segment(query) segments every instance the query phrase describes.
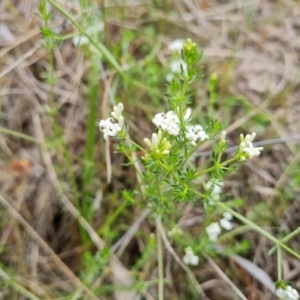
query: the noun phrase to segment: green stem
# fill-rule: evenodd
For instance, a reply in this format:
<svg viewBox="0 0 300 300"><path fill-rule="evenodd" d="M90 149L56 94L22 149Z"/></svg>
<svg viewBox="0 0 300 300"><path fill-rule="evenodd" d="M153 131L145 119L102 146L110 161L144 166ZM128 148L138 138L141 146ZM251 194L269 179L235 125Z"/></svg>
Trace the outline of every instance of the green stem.
<svg viewBox="0 0 300 300"><path fill-rule="evenodd" d="M295 236L299 234L300 232L300 227L297 228L297 229L292 232L282 239L281 238L281 242L285 243L287 242ZM269 250L268 255L270 255L274 253L276 249L276 246L275 246Z"/></svg>
<svg viewBox="0 0 300 300"><path fill-rule="evenodd" d="M48 53L49 62L50 70L50 82L47 83L50 83L50 89L49 100L50 106L53 110L55 108L55 104L54 99L55 99L54 90L54 84L55 86L54 77L55 76L54 61L53 52L54 46L52 43L52 39L51 42L51 49L49 46Z"/></svg>
<svg viewBox="0 0 300 300"><path fill-rule="evenodd" d="M185 80L183 85L181 93L181 97L180 102L182 102L184 98L188 85L189 81L187 80Z"/></svg>
<svg viewBox="0 0 300 300"><path fill-rule="evenodd" d="M2 278L3 279L5 284L14 288L15 290L26 298L30 299L31 300L41 300L29 291L19 284L3 270L0 267L0 278Z"/></svg>
<svg viewBox="0 0 300 300"><path fill-rule="evenodd" d="M148 153L148 151L143 148L136 143L128 137L128 136L127 134L126 139L137 148L143 152L146 153Z"/></svg>
<svg viewBox="0 0 300 300"><path fill-rule="evenodd" d="M60 13L66 17L78 30L82 35L86 36L91 44L106 58L121 75L124 76L124 73L121 67L116 60L102 43L97 43L86 33L84 28L73 19L71 15L67 12L58 4L53 0L48 0L48 2L52 4L56 9L60 11Z"/></svg>
<svg viewBox="0 0 300 300"><path fill-rule="evenodd" d="M278 281L281 281L282 279L282 252L281 247L277 247L277 271Z"/></svg>
<svg viewBox="0 0 300 300"><path fill-rule="evenodd" d="M217 165L219 165L222 157L223 152L221 150L218 154L217 163Z"/></svg>
<svg viewBox="0 0 300 300"><path fill-rule="evenodd" d="M220 164L218 164L205 170L200 172L195 175L197 177L199 177L214 170L227 165L228 164L229 164L237 160L237 158L235 157L232 158Z"/></svg>
<svg viewBox="0 0 300 300"><path fill-rule="evenodd" d="M163 258L162 243L160 234L159 230L161 221L161 216L157 214L156 221L157 240L158 262L158 274L159 278L158 283L158 298L159 300L163 300L164 298L164 282L163 263Z"/></svg>
<svg viewBox="0 0 300 300"><path fill-rule="evenodd" d="M55 74L54 57L53 50L55 45L52 42L52 40L49 40L49 44L47 44L46 48L48 52L49 65L50 69L49 71L50 75L48 83L50 86L49 101L50 107L55 113L54 115L52 112L51 116L53 124L53 129L54 133L57 137L60 142L60 146L62 147L62 152L65 159L66 165L66 169L68 176L70 180L70 185L74 196L74 200L76 204L77 209L79 209L79 202L78 191L77 187L76 180L72 166L72 161L67 146L66 142L64 140L64 136L63 131L60 125L56 121L56 115L55 98L54 89L56 81L55 78ZM45 21L45 26L50 28L47 20L43 20Z"/></svg>
<svg viewBox="0 0 300 300"><path fill-rule="evenodd" d="M140 170L136 167L134 160L133 161L132 156L125 152L122 152L126 157L135 170L135 171L140 178L144 177L143 176L143 175Z"/></svg>
<svg viewBox="0 0 300 300"><path fill-rule="evenodd" d="M186 188L190 188L190 186L186 183L181 180L174 172L171 168L166 165L161 161L160 160L160 165L176 179L174 180L176 180ZM197 195L202 196L200 197L204 197L204 194L201 193L197 191ZM195 189L194 191L196 191Z"/></svg>
<svg viewBox="0 0 300 300"><path fill-rule="evenodd" d="M0 128L0 133L3 133L9 135L26 140L27 141L39 144L40 142L39 140L25 134L24 134L11 130L1 127Z"/></svg>
<svg viewBox="0 0 300 300"><path fill-rule="evenodd" d="M160 201L161 203L163 199L162 198L160 187L161 181L160 183L159 176L157 173L155 177L156 177L157 190Z"/></svg>
<svg viewBox="0 0 300 300"><path fill-rule="evenodd" d="M279 246L295 257L299 259L300 259L300 255L291 249L287 246L281 241L277 239L269 233L248 219L236 212L230 208L225 204L221 202L218 202L215 204L224 210L229 212L235 217L241 221L245 224L249 226L254 230L258 232L274 243L278 246Z"/></svg>

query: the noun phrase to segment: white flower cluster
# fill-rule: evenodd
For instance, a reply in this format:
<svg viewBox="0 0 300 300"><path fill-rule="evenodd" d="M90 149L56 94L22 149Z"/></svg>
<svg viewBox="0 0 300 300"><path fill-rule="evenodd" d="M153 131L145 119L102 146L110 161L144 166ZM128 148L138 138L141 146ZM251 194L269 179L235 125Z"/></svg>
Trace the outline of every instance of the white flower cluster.
<svg viewBox="0 0 300 300"><path fill-rule="evenodd" d="M122 115L122 111L124 110L124 107L122 103L119 103L118 105L113 108L113 112L111 114L112 118L109 118L105 120L100 120L97 124L99 128L104 134L104 138L106 141L109 137L113 137L115 136L121 131L124 124L124 119ZM115 122L118 121L118 123Z"/></svg>
<svg viewBox="0 0 300 300"><path fill-rule="evenodd" d="M173 80L174 76L174 74L180 74L181 72L181 67L183 70L185 74L187 71L187 64L181 59L176 59L171 61L169 67L171 72L166 75L166 80L169 82Z"/></svg>
<svg viewBox="0 0 300 300"><path fill-rule="evenodd" d="M208 139L208 135L206 133L200 125L196 125L194 126L188 126L187 128L186 137L191 143L194 147L196 144L196 143L198 140L203 141L206 139Z"/></svg>
<svg viewBox="0 0 300 300"><path fill-rule="evenodd" d="M144 141L149 147L154 154L161 155L168 155L169 153L169 149L171 148L171 144L170 143L166 138L162 138L162 131L160 130L159 129L158 134L154 133L153 132L151 141L147 138L144 139Z"/></svg>
<svg viewBox="0 0 300 300"><path fill-rule="evenodd" d="M229 230L233 229L233 226L231 222L229 221L231 221L233 217L230 213L226 212L224 213L223 214L223 218L218 222L214 222L210 224L210 225L206 227L206 231L211 242L212 241L216 241L221 233L221 228L225 228L224 229L229 231Z"/></svg>
<svg viewBox="0 0 300 300"><path fill-rule="evenodd" d="M298 300L299 298L299 293L294 289L290 286L288 286L284 289L281 288L276 290L276 295L279 299L284 300Z"/></svg>
<svg viewBox="0 0 300 300"><path fill-rule="evenodd" d="M185 247L185 252L186 252L185 256L183 258L183 262L187 265L191 265L195 266L199 264L199 257L194 254L192 249L191 247L187 247L186 249Z"/></svg>
<svg viewBox="0 0 300 300"><path fill-rule="evenodd" d="M209 205L210 205L214 206L216 202L220 201L221 196L220 196L222 192L222 187L224 186L224 182L220 181L218 181L214 183L212 181L208 181L205 186L207 190L210 190L212 187L212 190L210 194L209 193L209 197L208 201Z"/></svg>
<svg viewBox="0 0 300 300"><path fill-rule="evenodd" d="M177 136L179 134L180 128L179 123L180 123L178 118L174 111L169 111L165 114L166 113L160 113L156 114L152 121L157 127L163 129L161 130L166 131L171 135Z"/></svg>
<svg viewBox="0 0 300 300"><path fill-rule="evenodd" d="M212 223L208 226L206 227L206 231L210 240L212 241L216 241L221 232L221 228L218 222L214 222Z"/></svg>
<svg viewBox="0 0 300 300"><path fill-rule="evenodd" d="M172 60L171 61L169 66L170 68L170 73L167 74L166 79L166 80L170 82L174 77L175 74L180 74L181 72L181 66L186 74L187 70L187 64L180 58L176 58ZM179 39L175 39L175 40L169 43L168 45L168 49L172 52L173 56L178 57L181 52L182 49L185 44L185 40Z"/></svg>
<svg viewBox="0 0 300 300"><path fill-rule="evenodd" d="M90 43L88 38L84 35L78 35L73 37L73 45L77 47L79 46L88 45L89 45L89 47L90 51L99 53L99 51L91 44ZM102 21L98 21L98 22L90 26L86 29L86 32L91 36L95 35L104 30L104 22Z"/></svg>
<svg viewBox="0 0 300 300"><path fill-rule="evenodd" d="M168 233L168 236L171 237L175 235L177 235L181 236L183 233L183 231L177 226L173 227Z"/></svg>
<svg viewBox="0 0 300 300"><path fill-rule="evenodd" d="M178 136L180 131L180 122L178 117L174 111L169 111L166 113L159 113L155 115L152 121L157 127L162 129L162 130L167 132L171 135ZM193 126L187 126L187 131L185 135L188 140L190 141L193 146L195 146L198 140L202 141L208 138L208 136L201 126L200 125L197 125ZM191 114L192 113L190 108L188 108L184 117L184 121L186 121L190 118Z"/></svg>
<svg viewBox="0 0 300 300"><path fill-rule="evenodd" d="M256 135L256 133L254 132L250 135L248 134L244 137L243 133L242 135L241 133L240 138L239 152L241 155L241 161L245 161L246 159L250 159L256 156L259 156L261 152L263 149L263 147L254 147L253 143L252 143Z"/></svg>
<svg viewBox="0 0 300 300"><path fill-rule="evenodd" d="M181 73L181 69L182 67L185 73L187 70L187 65L182 59L179 59L171 61L170 66L170 71L173 73Z"/></svg>
<svg viewBox="0 0 300 300"><path fill-rule="evenodd" d="M230 212L225 212L223 213L223 217L219 222L221 227L228 231L233 229L233 226L231 222L230 222L233 218L232 214L228 213Z"/></svg>
<svg viewBox="0 0 300 300"><path fill-rule="evenodd" d="M179 52L180 54L181 50L185 44L185 40L181 39L175 39L175 40L169 43L168 45L168 49L172 52Z"/></svg>

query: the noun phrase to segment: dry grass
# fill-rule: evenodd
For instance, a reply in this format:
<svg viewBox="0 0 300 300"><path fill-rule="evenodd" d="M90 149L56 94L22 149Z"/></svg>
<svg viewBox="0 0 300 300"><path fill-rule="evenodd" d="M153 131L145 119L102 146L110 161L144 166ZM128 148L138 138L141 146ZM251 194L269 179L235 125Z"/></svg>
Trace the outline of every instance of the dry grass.
<svg viewBox="0 0 300 300"><path fill-rule="evenodd" d="M54 103L50 101L51 87L43 77L50 69L47 52L40 43L40 19L32 12L37 12L37 1L21 0L1 0L0 5L0 26L6 26L10 33L0 29L0 101L1 109L0 140L0 183L1 189L0 204L0 299L26 299L19 290L23 288L40 299L50 299L69 295L77 289L90 298L97 298L92 292L93 286L130 285L133 279L129 272L134 263L145 249L145 239L154 229L152 221L146 217L149 211L140 206L125 208L116 219L117 228L111 236L106 233L104 239L97 231L121 204L120 190L133 188L137 180L133 169L119 166L127 160L115 154L112 143L105 148L103 138L97 133L94 157L95 176L84 186L84 171L90 162L85 159L88 119L91 109L87 100L89 92L88 80L90 68L88 59L79 48L74 47L70 38L54 51L55 69L57 80L53 91ZM257 131L261 140L278 139L275 144L267 145L262 156L241 166L235 176L228 179L225 189L228 194L246 201L241 212L256 221L268 231L279 236L282 232L289 233L299 226L300 216L299 182L300 178L299 166L300 90L299 80L300 42L300 7L298 2L289 0L239 1L204 0L160 1L127 1L112 1L98 2L99 9L106 13L106 30L104 44L116 52L124 28L132 30L136 35L128 49L136 61L128 61L125 53L118 58L123 68L138 78L148 66L143 55L143 45L153 49L159 44L155 56L162 68L167 65L169 54L166 45L171 39L192 37L204 51L204 69L207 77L216 70L219 75L221 100L216 109L216 116L226 124L231 145L235 145L240 132ZM239 299L220 271L224 272L245 295L245 299L274 299L272 294L252 276L231 259L208 258L202 269L192 273L176 258L177 254L165 237L166 276L170 283L166 289L166 299L187 299L179 288L186 274L199 282L198 290L212 300ZM140 141L152 131L148 116L161 109L154 105L164 102L155 94L163 92L165 83L161 82L153 93L138 87L126 90L122 83L115 84L116 73L107 62L99 60L102 75L97 85L97 118L106 117L112 92L128 106L127 116L135 139ZM265 271L276 281L276 258L267 254L272 245L265 239L252 231L238 237L247 239L251 246L245 256ZM82 255L87 250L93 253L98 249L103 249L105 242L116 254L91 285L83 284L81 274L83 270ZM182 209L175 213L187 231L198 233L204 221L203 209L178 204ZM300 262L286 254L283 259L284 279L300 284ZM207 88L203 82L198 88L194 110L200 113L207 113ZM75 29L55 10L51 26L64 34L72 33ZM89 199L97 208L91 221L84 218L77 209L85 199L83 193L89 194ZM108 292L100 299L134 299L134 293ZM145 280L157 277L153 256L145 267ZM74 10L78 21L80 17L79 4L60 0L62 7ZM156 299L156 285L143 292L144 299ZM12 276L17 287L4 288L5 276ZM148 27L153 28L157 41L144 36ZM295 237L291 243L294 250L300 252L300 238ZM84 244L81 239L81 232L87 232L88 242ZM57 137L54 122L59 125L62 137ZM55 107L58 112L54 119L49 111ZM107 184L107 171L112 173L111 184ZM107 167L108 152L111 160L111 171ZM208 143L200 152L210 149ZM297 136L292 142L286 138ZM161 233L168 230L160 226ZM237 95L244 100L238 102Z"/></svg>

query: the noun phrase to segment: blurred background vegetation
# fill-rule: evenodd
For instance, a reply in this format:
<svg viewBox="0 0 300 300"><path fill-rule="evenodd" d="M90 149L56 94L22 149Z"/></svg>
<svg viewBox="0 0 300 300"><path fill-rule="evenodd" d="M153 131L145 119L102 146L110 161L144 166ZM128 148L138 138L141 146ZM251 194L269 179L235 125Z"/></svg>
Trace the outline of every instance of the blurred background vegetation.
<svg viewBox="0 0 300 300"><path fill-rule="evenodd" d="M219 119L228 133L229 146L237 145L240 133L256 132L265 149L260 157L241 165L235 174L226 180L221 200L233 202L240 212L278 238L282 238L297 228L300 222L300 201L299 194L300 172L298 143L300 136L299 66L300 56L300 2L290 0L186 0L174 1L152 0L104 1L72 0L43 1L1 0L0 5L0 189L0 299L145 299L157 299L157 277L155 225L147 209L147 201L134 191L138 183L134 170L126 158L117 154L114 142L106 143L95 124L97 120L108 117L113 105L122 101L132 139L141 144L155 130L151 120L155 114L169 109L163 97L173 62L181 56L169 49L169 43L177 39L192 38L203 52L202 78L194 83L195 92L191 97L194 119L205 127L211 119ZM210 300L239 299L225 277L248 299L275 299L266 284L267 275L276 282L276 256L267 254L272 245L263 237L235 221L236 231L219 240L220 252L203 240L206 218L202 205L173 203L163 225L166 232L178 223L185 235L174 240L171 245L179 257L184 256L183 246L190 242L198 245L202 256L199 266L190 269ZM165 251L165 299L200 299L199 292L184 270L175 261L169 251ZM299 285L300 262L286 254L283 258L284 279ZM206 164L212 143L207 142L198 151L196 162L200 167ZM252 267L240 266L232 254L238 254L252 262ZM300 252L300 239L297 235L288 243L296 252ZM261 278L250 272L253 265L267 272ZM83 33L90 35L90 41Z"/></svg>

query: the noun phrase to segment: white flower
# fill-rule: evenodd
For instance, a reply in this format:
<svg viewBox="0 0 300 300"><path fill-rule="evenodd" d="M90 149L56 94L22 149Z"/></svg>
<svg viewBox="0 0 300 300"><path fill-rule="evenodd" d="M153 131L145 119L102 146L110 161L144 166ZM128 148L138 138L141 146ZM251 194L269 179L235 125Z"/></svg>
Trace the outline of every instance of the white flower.
<svg viewBox="0 0 300 300"><path fill-rule="evenodd" d="M122 115L122 111L124 110L124 107L122 103L117 104L119 105L113 107L113 113L112 111L111 115L114 119L119 120L119 119Z"/></svg>
<svg viewBox="0 0 300 300"><path fill-rule="evenodd" d="M214 184L213 182L209 180L206 184L205 186L207 190L208 190L212 189L209 195L209 197L208 201L209 205L210 205L214 206L216 202L220 201L221 196L220 196L222 192L222 187L224 186L224 182L220 181L216 181Z"/></svg>
<svg viewBox="0 0 300 300"><path fill-rule="evenodd" d="M224 218L222 218L219 222L221 227L227 230L228 230L228 231L233 229L233 225L232 224L228 219Z"/></svg>
<svg viewBox="0 0 300 300"><path fill-rule="evenodd" d="M163 155L168 155L170 151L168 150L171 148L171 144L166 138L162 138L162 131L160 130L159 129L158 134L154 133L153 132L151 141L147 138L144 139L144 142L150 147L151 151L153 151L154 154Z"/></svg>
<svg viewBox="0 0 300 300"><path fill-rule="evenodd" d="M166 113L160 113L156 114L152 121L157 127L163 129L161 130L166 131L171 135L177 136L179 134L180 128L179 123L180 123L178 118L174 111L169 111L165 114Z"/></svg>
<svg viewBox="0 0 300 300"><path fill-rule="evenodd" d="M180 235L178 236L182 235L183 231L177 226L173 227L168 233L168 236L172 237L172 236L176 235Z"/></svg>
<svg viewBox="0 0 300 300"><path fill-rule="evenodd" d="M298 300L299 298L299 293L294 289L290 286L288 286L284 289L281 288L276 290L276 294L279 299L284 300Z"/></svg>
<svg viewBox="0 0 300 300"><path fill-rule="evenodd" d="M252 143L256 135L256 134L254 131L251 135L247 134L245 138L243 134L240 135L240 139L239 152L241 155L241 160L244 161L247 159L250 159L256 156L259 156L261 152L263 149L263 147L255 147Z"/></svg>
<svg viewBox="0 0 300 300"><path fill-rule="evenodd" d="M184 116L183 119L186 121L191 117L192 113L192 109L191 108L187 108Z"/></svg>
<svg viewBox="0 0 300 300"><path fill-rule="evenodd" d="M223 215L223 217L229 221L231 221L233 218L232 214L228 212L224 212Z"/></svg>
<svg viewBox="0 0 300 300"><path fill-rule="evenodd" d="M218 222L215 222L211 223L207 228L206 226L206 231L210 240L212 241L216 241L221 232L221 228Z"/></svg>
<svg viewBox="0 0 300 300"><path fill-rule="evenodd" d="M109 136L113 137L117 135L122 129L122 125L124 124L115 123L114 119L113 118L109 118L106 120L101 120L98 124L99 128L104 134L104 138L106 141L109 137ZM123 123L123 122L124 121L120 122ZM123 121L123 116L122 119Z"/></svg>
<svg viewBox="0 0 300 300"><path fill-rule="evenodd" d="M73 42L74 46L78 46L85 45L89 43L89 41L87 37L82 35L77 35L79 36L74 36L73 38Z"/></svg>
<svg viewBox="0 0 300 300"><path fill-rule="evenodd" d="M186 254L183 258L183 262L187 265L191 265L195 266L199 264L199 257L194 254L192 249L190 248L192 247L187 247L185 250Z"/></svg>
<svg viewBox="0 0 300 300"><path fill-rule="evenodd" d="M104 22L100 21L98 21L98 22L94 24L86 29L86 32L90 35L96 34L98 32L103 31L104 27ZM76 46L80 46L84 45L89 44L89 39L85 36L83 35L73 36L73 45Z"/></svg>
<svg viewBox="0 0 300 300"><path fill-rule="evenodd" d="M181 72L181 66L185 74L186 72L187 74L187 64L181 59L174 59L176 60L172 60L169 65L170 71L171 72L166 75L166 80L169 82L173 80L174 76L174 74L180 74Z"/></svg>
<svg viewBox="0 0 300 300"><path fill-rule="evenodd" d="M166 81L171 82L172 81L174 77L173 73L168 73L166 76Z"/></svg>
<svg viewBox="0 0 300 300"><path fill-rule="evenodd" d="M168 45L168 49L173 52L177 52L181 53L180 52L183 47L185 43L185 40L181 39L175 39L175 40L169 43Z"/></svg>
<svg viewBox="0 0 300 300"><path fill-rule="evenodd" d="M223 131L221 134L220 138L220 142L222 143L226 143L226 131Z"/></svg>
<svg viewBox="0 0 300 300"><path fill-rule="evenodd" d="M176 60L172 60L170 63L170 71L175 74L177 74L181 73L181 66L186 74L187 70L187 65L182 59L178 59Z"/></svg>
<svg viewBox="0 0 300 300"><path fill-rule="evenodd" d="M191 143L194 147L196 144L196 143L198 140L203 141L208 138L208 136L204 130L203 130L202 126L198 125L194 126L189 126L187 127L187 131L185 135L186 137Z"/></svg>
<svg viewBox="0 0 300 300"><path fill-rule="evenodd" d="M113 107L113 111L110 115L114 118L109 118L105 120L101 120L95 124L99 127L99 128L104 134L104 138L106 141L109 137L109 136L113 137L115 136L121 131L124 124L124 119L122 115L122 110L123 112L124 107L122 103L117 104L119 105ZM119 122L117 124L116 120L117 121Z"/></svg>

